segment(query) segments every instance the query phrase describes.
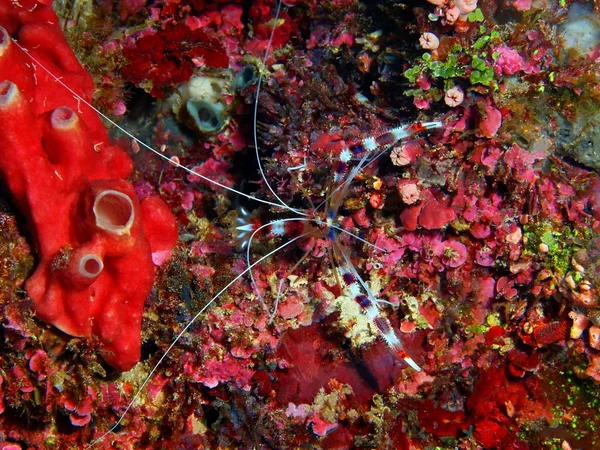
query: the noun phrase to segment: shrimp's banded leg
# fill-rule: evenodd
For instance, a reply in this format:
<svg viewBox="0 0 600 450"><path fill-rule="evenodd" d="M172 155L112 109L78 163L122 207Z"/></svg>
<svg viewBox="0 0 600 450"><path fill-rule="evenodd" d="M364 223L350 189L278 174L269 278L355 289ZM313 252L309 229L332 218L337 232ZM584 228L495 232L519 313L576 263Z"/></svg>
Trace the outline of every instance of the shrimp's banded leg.
<svg viewBox="0 0 600 450"><path fill-rule="evenodd" d="M357 143L344 148L340 152L337 164L334 173L334 179L336 186L333 190L315 209L316 211L327 204L332 197L336 198L333 202L334 206L332 209L336 210L347 193L348 187L363 168L374 161L392 146L405 139L425 130L440 128L444 125L442 121L431 121L429 122L416 122L408 125L391 128L385 132L363 138ZM350 170L348 170L351 160L360 157L359 162Z"/></svg>
<svg viewBox="0 0 600 450"><path fill-rule="evenodd" d="M345 290L357 303L363 312L378 330L382 338L388 346L394 353L405 361L410 367L419 372L422 370L404 349L402 343L389 322L385 317L381 316L379 308L381 304L386 302L375 298L368 286L360 276L346 252L335 242L334 247L335 253L341 254L344 264L341 268L337 269Z"/></svg>

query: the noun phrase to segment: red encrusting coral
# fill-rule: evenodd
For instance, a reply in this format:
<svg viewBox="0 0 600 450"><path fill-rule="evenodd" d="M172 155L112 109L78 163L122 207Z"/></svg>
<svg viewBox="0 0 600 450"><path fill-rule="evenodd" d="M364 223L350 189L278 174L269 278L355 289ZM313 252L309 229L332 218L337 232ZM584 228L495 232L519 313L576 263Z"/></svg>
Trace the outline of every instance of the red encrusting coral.
<svg viewBox="0 0 600 450"><path fill-rule="evenodd" d="M530 376L523 381L515 381L507 378L505 366L492 366L482 372L481 376L467 402L467 406L470 411L470 420L473 425L473 434L477 441L487 448L519 448L526 449L530 448L529 444L518 438L515 432L516 424L520 422L526 423L544 418L550 421L552 416L549 403L545 396L543 384L534 376Z"/></svg>
<svg viewBox="0 0 600 450"><path fill-rule="evenodd" d="M24 14L22 9L3 1L1 5L0 66L0 119L3 129L0 139L0 171L12 194L14 202L25 215L36 245L39 261L35 272L26 283L27 292L35 302L36 316L73 336L98 335L105 360L119 370L128 370L139 360L141 319L145 300L153 284L154 274L152 255L171 251L177 240L177 227L167 206L161 199L150 197L140 203L130 183L125 180L133 171L132 161L121 148L111 145L106 131L95 112L86 107L82 108L78 101L46 72L31 61L17 43L84 99L91 101L93 89L92 79L79 63L64 39L56 18L46 5L35 3L36 15Z"/></svg>
<svg viewBox="0 0 600 450"><path fill-rule="evenodd" d="M340 351L325 336L317 324L295 330L290 330L281 341L277 356L286 361L285 369L277 374L277 400L285 405L289 402L300 403L310 403L319 390L326 387L329 380L335 379L352 387L355 401L359 403L367 402L377 390L387 389L403 368L399 365L395 365L393 356L386 352L384 346L380 344L372 347L369 353L365 355L360 365L354 365L348 362L340 363L341 355L336 354Z"/></svg>
<svg viewBox="0 0 600 450"><path fill-rule="evenodd" d="M156 97L160 98L165 96L165 91L189 80L197 66L203 66L215 68L227 68L229 64L229 59L223 45L213 31L209 28L191 28L185 23L167 22L163 27L149 34L144 34L137 38L130 38L127 45L123 46L123 56L129 61L123 68L123 75L132 83L151 82L150 94Z"/></svg>

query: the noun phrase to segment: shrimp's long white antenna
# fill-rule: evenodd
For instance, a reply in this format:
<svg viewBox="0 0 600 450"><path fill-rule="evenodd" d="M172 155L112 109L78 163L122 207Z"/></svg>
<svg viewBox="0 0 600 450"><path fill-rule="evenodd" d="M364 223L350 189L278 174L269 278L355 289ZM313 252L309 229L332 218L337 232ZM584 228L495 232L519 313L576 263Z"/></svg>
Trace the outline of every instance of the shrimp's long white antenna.
<svg viewBox="0 0 600 450"><path fill-rule="evenodd" d="M46 72L58 83L73 95L76 99L96 112L100 116L124 134L142 146L169 163L191 174L196 176L205 181L221 188L225 190L255 201L272 206L279 207L291 208L284 204L280 204L262 199L256 197L237 190L205 176L181 164L177 161L172 159L168 156L163 154L135 136L107 116L82 97L72 89L36 58L24 47L19 44L14 38L12 42L20 49L36 64ZM280 202L282 201L277 197ZM299 212L292 209L295 212Z"/></svg>
<svg viewBox="0 0 600 450"><path fill-rule="evenodd" d="M249 274L251 281L251 283L263 307L267 313L269 313L268 309L258 288L254 274L251 269L255 264L250 264L250 253L253 240L258 233L263 230L276 224L282 224L286 222L300 221L301 222L311 222L311 219L307 218L288 218L275 221L272 221L262 225L254 230L248 239L243 241L243 247L246 247L246 264L249 269ZM242 226L237 228L238 231L246 232L249 231ZM304 233L304 235L308 235L310 233Z"/></svg>
<svg viewBox="0 0 600 450"><path fill-rule="evenodd" d="M259 100L259 96L262 84L262 74L259 69L254 107L253 130L253 137L258 167L262 178L265 184L274 197L280 204L279 206L302 216L308 216L308 214L302 211L287 205L278 195L272 187L267 178L264 172L260 158L259 149L257 127L257 119ZM263 58L265 65L268 57L279 18L281 8L282 0L278 0L275 16L273 20L273 25L267 44Z"/></svg>
<svg viewBox="0 0 600 450"><path fill-rule="evenodd" d="M286 280L282 279L279 282L275 304L272 312L269 318L269 324L273 323L275 316L277 312L279 301L284 282Z"/></svg>
<svg viewBox="0 0 600 450"><path fill-rule="evenodd" d="M182 337L205 311L225 292L235 283L248 273L254 267L277 252L281 250L296 241L308 235L308 233L304 233L286 242L259 259L249 266L234 278L225 286L205 305L195 315L178 334L152 369L142 384L138 389L129 403L115 424L106 432L101 436L90 443L88 448L91 448L102 441L118 427L154 374L165 359Z"/></svg>
<svg viewBox="0 0 600 450"><path fill-rule="evenodd" d="M333 224L327 224L328 227L344 234L348 235L357 240L368 246L387 254L387 250L372 243L351 232Z"/></svg>

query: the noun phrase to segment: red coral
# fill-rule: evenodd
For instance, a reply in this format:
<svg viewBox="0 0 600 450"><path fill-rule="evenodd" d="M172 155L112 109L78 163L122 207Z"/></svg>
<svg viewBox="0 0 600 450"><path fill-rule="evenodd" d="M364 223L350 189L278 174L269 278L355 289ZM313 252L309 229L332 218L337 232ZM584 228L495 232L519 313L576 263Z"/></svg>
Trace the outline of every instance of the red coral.
<svg viewBox="0 0 600 450"><path fill-rule="evenodd" d="M485 340L488 345L503 345L503 337L506 336L506 331L500 326L494 326L487 332Z"/></svg>
<svg viewBox="0 0 600 450"><path fill-rule="evenodd" d="M569 328L566 320L561 320L563 321L554 322L547 324L543 324L535 328L533 333L536 343L540 347L565 339L568 335L568 330Z"/></svg>
<svg viewBox="0 0 600 450"><path fill-rule="evenodd" d="M468 425L465 412L460 410L454 412L435 406L433 401L425 401L418 407L418 414L419 422L425 431L439 437L450 436L457 437L462 432L468 430Z"/></svg>
<svg viewBox="0 0 600 450"><path fill-rule="evenodd" d="M388 388L402 369L401 365L394 365L394 358L383 345L372 345L366 355L361 369L348 362L341 361L334 355L338 351L337 345L324 337L322 328L319 324L288 331L281 341L278 356L289 362L290 366L276 376L280 385L277 391L277 398L280 403L285 404L289 402L299 403L311 403L318 390L326 386L329 380L335 379L342 383L351 385L357 402L366 403L378 389L383 390ZM372 382L377 382L375 387ZM363 375L369 373L368 377Z"/></svg>
<svg viewBox="0 0 600 450"><path fill-rule="evenodd" d="M344 450L353 447L354 440L351 432L347 428L343 427L338 427L337 429L331 432L321 441L321 445L323 449L328 450Z"/></svg>
<svg viewBox="0 0 600 450"><path fill-rule="evenodd" d="M418 221L420 226L429 230L442 228L455 218L455 214L453 210L445 201L440 201L432 195L425 203L419 215Z"/></svg>
<svg viewBox="0 0 600 450"><path fill-rule="evenodd" d="M11 190L15 202L26 216L33 232L39 256L38 267L25 286L34 302L37 316L73 336L98 335L101 339L104 359L119 370L128 370L138 361L140 354L140 330L143 305L153 283L154 271L151 252L169 251L176 242L177 230L172 216L162 201L149 198L140 205L131 185L124 180L132 172L132 162L120 148L109 144L108 136L97 115L89 108L83 107L44 70L33 64L11 39L3 29L0 38L0 72L7 79L0 84L0 120L4 124L0 139L0 172ZM77 61L63 37L56 18L48 19L47 6L38 4L38 14L46 19L41 23L14 25L21 21L20 5L14 7L0 19L0 25L14 31L14 38L42 64L50 69L83 98L90 102L93 89L92 79Z"/></svg>
<svg viewBox="0 0 600 450"><path fill-rule="evenodd" d="M513 349L508 352L508 359L510 362L508 369L510 374L516 377L523 377L526 373L534 370L538 367L542 360L542 353L535 351L530 354L516 349Z"/></svg>
<svg viewBox="0 0 600 450"><path fill-rule="evenodd" d="M477 441L487 448L512 448L525 444L514 435L517 426L513 426L516 419L528 421L551 418L551 414L543 395L543 389L538 379L533 376L517 381L509 380L506 375L505 366L491 367L482 373L473 392L467 401L467 406L470 412L470 419L474 426L473 434Z"/></svg>
<svg viewBox="0 0 600 450"><path fill-rule="evenodd" d="M224 47L212 30L197 28L192 30L186 23L168 22L162 30L158 30L153 34L147 34L131 41L128 45L123 48L123 55L129 62L123 69L123 73L133 84L148 81L152 83L151 95L160 98L164 97L166 90L188 80L192 76L195 65L200 63L209 67L218 68L227 68L229 64L229 59Z"/></svg>
<svg viewBox="0 0 600 450"><path fill-rule="evenodd" d="M252 3L249 12L249 16L253 24L254 31L256 38L255 42L248 43L248 47L256 53L264 52L270 37L272 29L270 22L274 16L273 5L270 1L261 0ZM271 50L276 49L290 42L292 36L298 32L298 24L291 18L286 10L280 11L280 19L281 23L276 27L271 44Z"/></svg>

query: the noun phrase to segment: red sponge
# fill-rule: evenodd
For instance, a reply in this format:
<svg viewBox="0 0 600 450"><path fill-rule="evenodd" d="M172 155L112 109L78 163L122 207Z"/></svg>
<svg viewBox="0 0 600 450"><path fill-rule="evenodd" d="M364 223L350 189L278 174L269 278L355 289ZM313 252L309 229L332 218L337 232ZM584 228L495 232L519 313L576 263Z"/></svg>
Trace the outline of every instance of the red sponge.
<svg viewBox="0 0 600 450"><path fill-rule="evenodd" d="M131 184L125 180L133 171L132 161L123 150L110 144L107 133L95 112L78 101L46 72L40 68L13 42L13 38L85 100L90 102L93 89L92 79L79 63L64 39L54 12L42 3L37 4L34 14L24 14L24 2L31 8L31 1L15 2L0 0L0 76L0 174L11 191L15 202L27 218L38 254L38 266L25 285L35 304L36 316L73 336L96 335L100 337L103 358L118 370L129 370L140 358L140 332L144 302L153 285L154 269L153 259L164 260L177 241L177 225L167 205L160 198L148 197L140 204Z"/></svg>

